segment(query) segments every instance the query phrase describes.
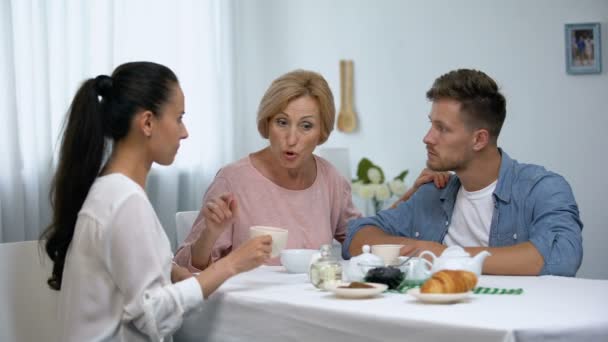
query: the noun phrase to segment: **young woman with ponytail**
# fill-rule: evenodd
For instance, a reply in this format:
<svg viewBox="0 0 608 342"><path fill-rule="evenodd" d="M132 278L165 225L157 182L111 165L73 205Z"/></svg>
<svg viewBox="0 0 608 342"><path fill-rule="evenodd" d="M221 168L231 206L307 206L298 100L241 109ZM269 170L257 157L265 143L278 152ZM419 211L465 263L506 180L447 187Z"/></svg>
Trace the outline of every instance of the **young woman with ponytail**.
<svg viewBox="0 0 608 342"><path fill-rule="evenodd" d="M268 258L271 248L271 238L267 236L252 240L195 276L173 263L169 241L144 191L146 179L152 163L167 165L172 163L179 147L180 140L189 136L182 120L184 113L184 97L175 74L167 67L149 62L133 62L118 66L111 76L99 76L85 81L77 92L69 110L60 150L59 164L53 179L51 194L54 219L43 235L46 251L54 263L48 286L59 291L61 330L60 341L84 341L109 340L116 341L161 340L171 335L181 324L183 314L201 305L203 300L232 275L257 267ZM104 165L105 150L110 145L111 152Z"/></svg>

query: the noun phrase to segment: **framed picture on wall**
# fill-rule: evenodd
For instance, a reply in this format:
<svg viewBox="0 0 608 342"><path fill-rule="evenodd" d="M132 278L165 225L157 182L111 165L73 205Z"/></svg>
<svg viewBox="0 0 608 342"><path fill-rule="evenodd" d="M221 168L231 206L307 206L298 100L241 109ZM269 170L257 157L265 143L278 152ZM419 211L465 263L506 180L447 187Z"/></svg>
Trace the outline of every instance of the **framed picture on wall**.
<svg viewBox="0 0 608 342"><path fill-rule="evenodd" d="M576 24L565 24L565 31L566 59L566 70L568 74L590 74L601 73L601 54L600 23L578 23Z"/></svg>

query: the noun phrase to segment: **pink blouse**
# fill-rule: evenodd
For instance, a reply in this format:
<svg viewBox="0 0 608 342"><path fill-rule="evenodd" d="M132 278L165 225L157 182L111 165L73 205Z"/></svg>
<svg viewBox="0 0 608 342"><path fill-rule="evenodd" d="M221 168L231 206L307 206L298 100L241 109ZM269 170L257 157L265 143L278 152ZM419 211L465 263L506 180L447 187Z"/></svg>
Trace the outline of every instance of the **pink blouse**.
<svg viewBox="0 0 608 342"><path fill-rule="evenodd" d="M317 176L314 182L309 188L302 190L290 190L279 186L264 176L252 165L250 157L246 157L221 169L204 195L203 204L225 192L231 192L236 196L238 203L238 213L233 225L222 233L214 245L211 257L214 261L228 254L233 247L237 247L249 239L249 226L258 225L281 227L289 231L286 249L319 249L322 244L331 244L333 237L340 242L344 241L348 220L362 216L352 203L350 183L325 159L315 156L317 168ZM200 271L192 266L191 247L206 227L201 210L192 230L177 252L175 258L176 263L193 271ZM267 265L280 265L279 257L268 260Z"/></svg>

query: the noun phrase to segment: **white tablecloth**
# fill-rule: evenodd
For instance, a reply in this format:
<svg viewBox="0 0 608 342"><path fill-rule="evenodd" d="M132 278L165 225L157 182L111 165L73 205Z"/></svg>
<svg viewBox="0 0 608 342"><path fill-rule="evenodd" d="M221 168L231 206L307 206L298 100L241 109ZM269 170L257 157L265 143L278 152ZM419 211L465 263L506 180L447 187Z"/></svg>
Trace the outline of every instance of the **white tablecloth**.
<svg viewBox="0 0 608 342"><path fill-rule="evenodd" d="M481 276L478 286L508 288L524 288L523 295L475 295L463 302L452 304L423 304L408 294L384 293L379 297L368 299L340 299L330 293L317 290L309 283L306 274L287 274L282 267L264 267L236 276L227 282L205 302L202 311L188 317L174 339L179 341L382 341L608 341L608 281L547 276L531 277Z"/></svg>

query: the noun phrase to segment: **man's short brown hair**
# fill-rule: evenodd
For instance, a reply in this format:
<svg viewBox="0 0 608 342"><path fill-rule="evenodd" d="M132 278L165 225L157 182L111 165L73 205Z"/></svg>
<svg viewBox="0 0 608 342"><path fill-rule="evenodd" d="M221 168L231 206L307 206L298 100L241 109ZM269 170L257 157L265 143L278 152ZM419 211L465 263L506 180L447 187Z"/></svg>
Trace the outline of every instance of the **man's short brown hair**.
<svg viewBox="0 0 608 342"><path fill-rule="evenodd" d="M465 69L459 69L447 73L436 79L432 87L427 91L426 95L429 100L434 101L446 98L456 100L461 103L461 113L463 113L463 119L470 128L476 129L483 128L487 129L493 141L496 142L506 116L506 102L505 97L501 94L495 81L483 72L477 70Z"/></svg>

